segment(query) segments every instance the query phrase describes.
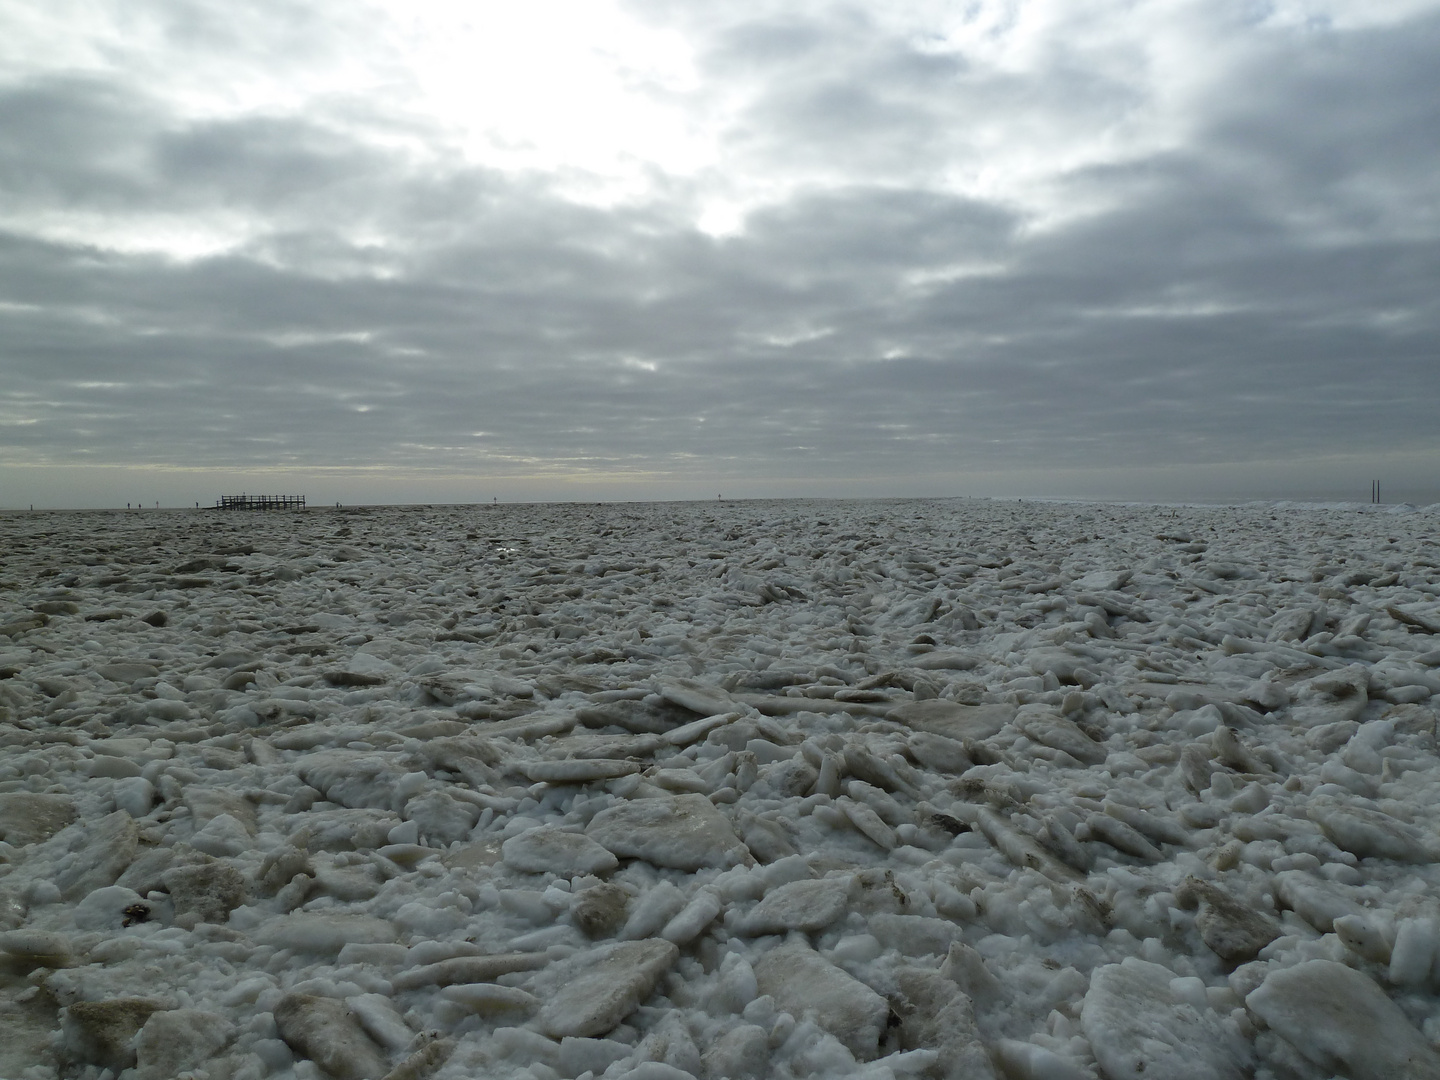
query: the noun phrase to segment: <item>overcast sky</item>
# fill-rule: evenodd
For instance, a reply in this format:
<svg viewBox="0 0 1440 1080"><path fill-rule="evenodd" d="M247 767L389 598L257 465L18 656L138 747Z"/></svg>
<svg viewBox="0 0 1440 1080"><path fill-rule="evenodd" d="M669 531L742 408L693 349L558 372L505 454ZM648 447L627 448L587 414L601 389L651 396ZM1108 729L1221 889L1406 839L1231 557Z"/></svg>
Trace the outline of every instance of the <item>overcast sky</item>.
<svg viewBox="0 0 1440 1080"><path fill-rule="evenodd" d="M208 502L232 489L303 492L316 502L823 495L1037 495L1156 499L1339 496L1365 500L1375 477L1388 497L1440 500L1440 0L1006 0L441 2L437 0L0 0L0 506Z"/></svg>

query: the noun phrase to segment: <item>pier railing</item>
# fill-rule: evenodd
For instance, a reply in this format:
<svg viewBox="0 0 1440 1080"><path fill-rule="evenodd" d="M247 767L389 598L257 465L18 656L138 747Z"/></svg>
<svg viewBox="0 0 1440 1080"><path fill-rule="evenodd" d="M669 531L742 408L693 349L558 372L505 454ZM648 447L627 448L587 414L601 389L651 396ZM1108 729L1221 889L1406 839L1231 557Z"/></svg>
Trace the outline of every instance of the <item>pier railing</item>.
<svg viewBox="0 0 1440 1080"><path fill-rule="evenodd" d="M304 495L253 495L243 494L238 496L221 496L216 505L222 509L242 509L259 510L304 508L307 502Z"/></svg>

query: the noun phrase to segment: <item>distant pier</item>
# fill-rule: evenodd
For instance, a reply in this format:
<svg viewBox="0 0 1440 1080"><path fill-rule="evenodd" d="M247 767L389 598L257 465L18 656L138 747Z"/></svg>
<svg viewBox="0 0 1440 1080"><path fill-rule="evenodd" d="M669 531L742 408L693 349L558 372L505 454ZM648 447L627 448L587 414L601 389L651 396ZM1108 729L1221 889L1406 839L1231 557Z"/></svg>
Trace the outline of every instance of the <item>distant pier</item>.
<svg viewBox="0 0 1440 1080"><path fill-rule="evenodd" d="M220 509L260 510L283 509L300 509L306 507L306 497L302 495L242 495L221 496L216 505Z"/></svg>

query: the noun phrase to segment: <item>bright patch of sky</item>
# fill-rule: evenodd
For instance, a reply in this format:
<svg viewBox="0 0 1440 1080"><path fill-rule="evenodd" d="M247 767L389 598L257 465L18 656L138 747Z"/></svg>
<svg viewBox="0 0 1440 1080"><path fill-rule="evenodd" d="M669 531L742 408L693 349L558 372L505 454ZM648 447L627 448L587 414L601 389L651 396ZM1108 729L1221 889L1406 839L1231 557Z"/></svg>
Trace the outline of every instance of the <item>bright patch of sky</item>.
<svg viewBox="0 0 1440 1080"><path fill-rule="evenodd" d="M0 0L0 472L97 461L133 470L314 469L313 476L462 475L475 469L474 432L484 432L486 469L645 491L882 491L924 476L929 491L966 490L979 477L1125 475L1138 468L1219 470L1322 488L1401 460L1420 478L1440 455L1431 402L1440 398L1440 143L1440 0L901 0L867 3L814 0L540 0L527 4L426 0L257 0L228 8L204 0Z"/></svg>

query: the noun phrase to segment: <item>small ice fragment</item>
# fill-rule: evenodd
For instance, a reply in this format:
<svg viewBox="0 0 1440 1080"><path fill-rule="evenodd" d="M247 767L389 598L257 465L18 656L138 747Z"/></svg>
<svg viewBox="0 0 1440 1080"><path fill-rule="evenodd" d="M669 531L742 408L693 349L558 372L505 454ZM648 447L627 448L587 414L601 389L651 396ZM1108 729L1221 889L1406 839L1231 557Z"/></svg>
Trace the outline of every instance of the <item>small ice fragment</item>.
<svg viewBox="0 0 1440 1080"><path fill-rule="evenodd" d="M307 994L291 993L282 998L273 1011L275 1022L284 1041L297 1053L312 1060L327 1072L343 1080L377 1080L389 1071L389 1066L379 1047L366 1033L356 1016L341 1000Z"/></svg>
<svg viewBox="0 0 1440 1080"><path fill-rule="evenodd" d="M534 828L507 839L502 846L502 856L506 866L527 873L554 873L566 878L589 874L603 874L615 869L619 863L614 854L586 835L549 827Z"/></svg>
<svg viewBox="0 0 1440 1080"><path fill-rule="evenodd" d="M768 1033L764 1028L751 1024L743 1024L731 1029L718 1038L704 1054L704 1065L707 1076L732 1078L732 1080L756 1080L766 1075L770 1056Z"/></svg>
<svg viewBox="0 0 1440 1080"><path fill-rule="evenodd" d="M1339 1071L1356 1080L1389 1080L1400 1077L1429 1080L1440 1076L1440 1057L1378 985L1362 973L1332 960L1315 959L1270 972L1264 983L1245 997L1246 1007L1325 1072Z"/></svg>
<svg viewBox="0 0 1440 1080"><path fill-rule="evenodd" d="M620 886L612 883L601 883L575 893L571 905L570 914L571 922L590 938L611 936L624 922L630 895Z"/></svg>
<svg viewBox="0 0 1440 1080"><path fill-rule="evenodd" d="M1249 1072L1250 1048L1212 1012L1176 998L1170 985L1176 974L1165 967L1130 957L1119 963L1095 968L1081 1011L1081 1025L1106 1076L1114 1077L1152 1076L1191 1080L1239 1080Z"/></svg>
<svg viewBox="0 0 1440 1080"><path fill-rule="evenodd" d="M389 999L382 994L370 993L347 998L347 1003L366 1032L382 1046L393 1053L407 1049L413 1041L415 1033L405 1022Z"/></svg>
<svg viewBox="0 0 1440 1080"><path fill-rule="evenodd" d="M742 934L754 936L792 931L815 932L828 927L843 915L848 907L854 881L851 874L817 880L800 880L781 885L767 893L758 905L738 921L736 929Z"/></svg>
<svg viewBox="0 0 1440 1080"><path fill-rule="evenodd" d="M69 795L17 791L0 793L0 839L18 848L47 839L72 822L76 816L74 801Z"/></svg>
<svg viewBox="0 0 1440 1080"><path fill-rule="evenodd" d="M1385 936L1367 917L1357 914L1351 914L1334 919L1333 924L1334 931L1344 945L1361 956L1376 963L1389 964L1392 956L1392 946Z"/></svg>
<svg viewBox="0 0 1440 1080"><path fill-rule="evenodd" d="M179 1009L155 1012L151 1015L135 1038L137 1059L136 1080L170 1080L210 1061L235 1035L235 1027L231 1021L215 1013L194 1009Z"/></svg>
<svg viewBox="0 0 1440 1080"><path fill-rule="evenodd" d="M892 850L898 845L899 841L895 833L868 804L858 803L847 797L842 797L836 800L836 805L855 828L879 846L888 851Z"/></svg>
<svg viewBox="0 0 1440 1080"><path fill-rule="evenodd" d="M1104 812L1133 828L1155 844L1166 843L1176 845L1186 845L1190 837L1185 829L1170 819L1160 816L1156 813L1143 810L1107 799L1104 805Z"/></svg>
<svg viewBox="0 0 1440 1080"><path fill-rule="evenodd" d="M1158 862L1164 859L1163 853L1132 827L1107 814L1095 813L1090 815L1086 823L1094 837L1127 854L1153 862Z"/></svg>
<svg viewBox="0 0 1440 1080"><path fill-rule="evenodd" d="M1080 762L1093 765L1103 762L1108 757L1105 747L1091 738L1071 720L1061 716L1050 707L1041 705L1026 705L1019 709L1015 719L1015 725L1035 742L1063 751Z"/></svg>
<svg viewBox="0 0 1440 1080"><path fill-rule="evenodd" d="M713 888L701 888L686 906L665 925L660 934L662 938L678 945L684 945L700 934L720 913L723 908L723 901Z"/></svg>
<svg viewBox="0 0 1440 1080"><path fill-rule="evenodd" d="M420 791L428 779L428 775L422 771L412 771L402 775L396 783L396 794L407 799Z"/></svg>
<svg viewBox="0 0 1440 1080"><path fill-rule="evenodd" d="M819 1026L833 1035L860 1059L874 1058L889 1011L888 1003L871 989L825 959L806 945L797 943L776 948L764 954L754 965L759 991L774 998L778 1007L796 1017L811 1015Z"/></svg>
<svg viewBox="0 0 1440 1080"><path fill-rule="evenodd" d="M1220 887L1190 876L1175 891L1176 900L1183 906L1200 906L1196 924L1206 945L1222 959L1231 964L1244 963L1255 959L1259 951L1283 933L1279 922L1264 912L1240 903Z"/></svg>
<svg viewBox="0 0 1440 1080"><path fill-rule="evenodd" d="M431 986L443 987L459 983L471 983L493 981L503 975L543 967L549 959L539 953L511 953L452 957L397 973L390 981L396 992Z"/></svg>
<svg viewBox="0 0 1440 1080"><path fill-rule="evenodd" d="M1031 1043L1010 1039L1001 1039L995 1045L996 1055L1007 1075L1015 1080L1089 1080L1089 1073L1051 1051Z"/></svg>
<svg viewBox="0 0 1440 1080"><path fill-rule="evenodd" d="M537 979L533 989L544 1003L538 1021L542 1030L553 1038L602 1035L614 1028L652 992L656 983L679 957L678 948L668 941L652 939L644 941L626 941L582 953L550 969Z"/></svg>
<svg viewBox="0 0 1440 1080"><path fill-rule="evenodd" d="M532 782L545 782L555 784L581 784L614 779L630 775L639 771L640 766L638 762L595 758L571 758L559 760L540 760L521 763L518 768Z"/></svg>
<svg viewBox="0 0 1440 1080"><path fill-rule="evenodd" d="M0 951L17 960L43 964L50 967L67 967L72 963L73 949L70 939L59 933L30 928L5 931L0 934Z"/></svg>
<svg viewBox="0 0 1440 1080"><path fill-rule="evenodd" d="M692 871L706 867L725 867L753 861L747 849L735 834L728 819L704 796L695 793L673 797L658 797L632 800L612 806L595 815L586 829L587 835L617 856L641 858L659 866Z"/></svg>
<svg viewBox="0 0 1440 1080"><path fill-rule="evenodd" d="M941 1075L969 1080L995 1080L995 1071L978 1031L973 1000L942 974L923 967L900 967L894 975L899 993L892 1001L892 1020L899 1020L898 1035L901 1048L912 1053L935 1053L944 1065ZM887 1063L895 1058L892 1054L885 1059Z"/></svg>
<svg viewBox="0 0 1440 1080"><path fill-rule="evenodd" d="M491 983L459 983L450 985L441 991L442 997L480 1013L488 1015L510 1012L529 1012L539 1004L534 996L522 989Z"/></svg>
<svg viewBox="0 0 1440 1080"><path fill-rule="evenodd" d="M1420 987L1428 982L1440 939L1435 918L1413 918L1401 920L1397 927L1389 967L1389 980L1393 985L1405 987Z"/></svg>
<svg viewBox="0 0 1440 1080"><path fill-rule="evenodd" d="M661 679L656 689L666 700L705 717L712 717L734 707L735 702L727 692L719 687L689 678Z"/></svg>
<svg viewBox="0 0 1440 1080"><path fill-rule="evenodd" d="M249 832L241 822L229 814L219 814L213 818L201 829L192 836L189 842L192 847L209 855L219 858L235 856L244 852L253 844Z"/></svg>
<svg viewBox="0 0 1440 1080"><path fill-rule="evenodd" d="M632 940L649 937L661 928L685 906L686 900L683 892L671 882L663 881L651 889L634 905L631 913L620 934L622 938Z"/></svg>
<svg viewBox="0 0 1440 1080"><path fill-rule="evenodd" d="M586 1071L598 1077L611 1065L629 1056L634 1051L631 1046L615 1040L568 1036L561 1039L559 1051L559 1064L562 1075L576 1078Z"/></svg>
<svg viewBox="0 0 1440 1080"><path fill-rule="evenodd" d="M743 1013L758 995L758 986L753 969L746 958L736 953L727 953L722 960L718 980L708 999L710 1011L721 1013Z"/></svg>
<svg viewBox="0 0 1440 1080"><path fill-rule="evenodd" d="M387 921L366 915L334 912L301 912L280 917L258 928L253 936L260 943L302 952L322 954L337 954L346 943L386 943L395 941L395 927Z"/></svg>
<svg viewBox="0 0 1440 1080"><path fill-rule="evenodd" d="M144 818L154 809L156 798L156 791L150 781L141 776L134 776L117 780L114 786L114 796L117 808L123 810L133 818Z"/></svg>
<svg viewBox="0 0 1440 1080"><path fill-rule="evenodd" d="M143 921L151 909L142 896L132 890L121 886L107 886L89 893L73 910L72 917L76 927L81 930L98 931L117 931L135 921Z"/></svg>
<svg viewBox="0 0 1440 1080"><path fill-rule="evenodd" d="M687 746L702 739L711 731L739 718L740 714L733 712L724 712L704 717L673 729L664 736L670 744L677 746Z"/></svg>
<svg viewBox="0 0 1440 1080"><path fill-rule="evenodd" d="M941 698L906 703L886 712L887 719L916 730L927 731L960 742L967 740L978 741L991 738L1016 717L1016 707L1011 705L964 705Z"/></svg>
<svg viewBox="0 0 1440 1080"><path fill-rule="evenodd" d="M165 1006L155 998L127 997L111 997L100 1001L75 1000L67 1009L62 1031L64 1052L74 1060L121 1072L136 1064L135 1037L151 1016Z"/></svg>
<svg viewBox="0 0 1440 1080"><path fill-rule="evenodd" d="M882 913L871 916L869 923L872 934L885 946L908 956L919 957L930 955L945 957L960 935L960 927L948 920L915 915Z"/></svg>
<svg viewBox="0 0 1440 1080"><path fill-rule="evenodd" d="M1413 862L1430 862L1432 857L1426 845L1414 828L1385 813L1344 803L1331 796L1317 796L1308 803L1307 813L1320 827L1327 837L1340 848L1362 858L1377 857Z"/></svg>

